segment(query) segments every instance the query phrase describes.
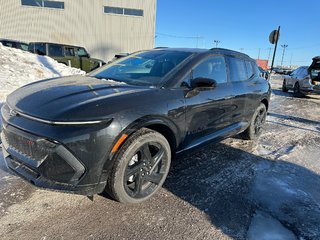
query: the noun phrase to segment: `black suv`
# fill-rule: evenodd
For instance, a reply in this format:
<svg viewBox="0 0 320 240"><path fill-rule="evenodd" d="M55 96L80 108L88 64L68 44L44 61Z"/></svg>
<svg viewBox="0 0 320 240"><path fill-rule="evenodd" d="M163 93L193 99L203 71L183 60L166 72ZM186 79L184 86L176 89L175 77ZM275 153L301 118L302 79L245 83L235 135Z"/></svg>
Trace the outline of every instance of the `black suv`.
<svg viewBox="0 0 320 240"><path fill-rule="evenodd" d="M59 62L69 66L81 69L87 72L94 70L106 64L104 61L97 59L91 58L89 53L82 47L53 43L33 42L29 44L29 51L33 53L40 55L45 55L49 56Z"/></svg>
<svg viewBox="0 0 320 240"><path fill-rule="evenodd" d="M3 46L19 49L24 51L28 51L28 47L29 47L28 43L23 42L15 40L7 39L0 39L0 44L1 42Z"/></svg>
<svg viewBox="0 0 320 240"><path fill-rule="evenodd" d="M168 48L139 52L120 59L93 72L86 76L75 76L41 81L24 86L9 95L6 103L2 108L3 130L1 136L6 164L10 169L36 186L82 194L89 196L106 190L118 201L126 203L138 203L147 199L155 193L163 184L169 171L171 160L175 153L181 153L205 144L242 133L244 139L256 139L261 132L261 128L265 121L270 97L270 87L268 82L260 76L260 72L254 60L242 53L223 49L202 50L196 49L172 49Z"/></svg>

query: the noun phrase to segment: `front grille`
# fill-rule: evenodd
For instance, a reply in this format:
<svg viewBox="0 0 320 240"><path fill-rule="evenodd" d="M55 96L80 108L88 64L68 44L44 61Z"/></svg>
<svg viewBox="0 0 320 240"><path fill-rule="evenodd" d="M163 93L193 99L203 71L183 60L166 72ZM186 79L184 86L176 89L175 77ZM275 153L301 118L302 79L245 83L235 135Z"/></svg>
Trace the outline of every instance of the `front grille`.
<svg viewBox="0 0 320 240"><path fill-rule="evenodd" d="M6 141L8 145L8 147L25 156L33 160L38 162L42 162L47 156L53 152L55 147L56 147L56 144L46 140L18 130L11 131L8 127L7 129L3 129L3 134Z"/></svg>

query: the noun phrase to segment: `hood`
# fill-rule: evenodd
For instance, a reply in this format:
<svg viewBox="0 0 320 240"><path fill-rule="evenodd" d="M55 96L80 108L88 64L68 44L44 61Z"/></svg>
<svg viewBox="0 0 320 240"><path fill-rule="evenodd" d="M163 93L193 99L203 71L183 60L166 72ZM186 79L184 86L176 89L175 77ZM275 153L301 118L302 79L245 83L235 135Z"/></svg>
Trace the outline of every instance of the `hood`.
<svg viewBox="0 0 320 240"><path fill-rule="evenodd" d="M7 99L8 106L18 112L29 115L29 116L51 121L84 121L101 120L107 118L109 114L115 111L115 105L119 106L119 104L125 107L125 101L131 101L127 98L131 95L130 99L136 95L140 95L144 92L152 90L153 88L129 85L122 83L105 81L86 76L73 76L68 77L45 80L33 83L20 88L9 95Z"/></svg>

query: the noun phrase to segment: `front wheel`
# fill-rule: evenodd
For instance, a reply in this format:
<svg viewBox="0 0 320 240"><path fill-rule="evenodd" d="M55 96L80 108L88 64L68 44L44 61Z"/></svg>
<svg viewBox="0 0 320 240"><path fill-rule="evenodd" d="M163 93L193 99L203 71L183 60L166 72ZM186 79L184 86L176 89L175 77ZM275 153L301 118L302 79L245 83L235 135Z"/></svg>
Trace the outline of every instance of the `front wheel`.
<svg viewBox="0 0 320 240"><path fill-rule="evenodd" d="M158 191L164 183L169 171L171 160L171 151L169 143L164 136L157 132L149 129L143 128L132 135L124 144L119 151L114 160L114 165L108 181L107 192L116 200L120 202L132 204L142 202L148 199Z"/></svg>
<svg viewBox="0 0 320 240"><path fill-rule="evenodd" d="M298 97L299 98L304 97L304 94L301 93L300 88L299 82L296 82L294 86L293 93L294 97Z"/></svg>
<svg viewBox="0 0 320 240"><path fill-rule="evenodd" d="M256 110L253 116L249 126L242 134L243 138L247 140L256 140L261 134L264 123L265 124L267 113L266 107L262 102Z"/></svg>

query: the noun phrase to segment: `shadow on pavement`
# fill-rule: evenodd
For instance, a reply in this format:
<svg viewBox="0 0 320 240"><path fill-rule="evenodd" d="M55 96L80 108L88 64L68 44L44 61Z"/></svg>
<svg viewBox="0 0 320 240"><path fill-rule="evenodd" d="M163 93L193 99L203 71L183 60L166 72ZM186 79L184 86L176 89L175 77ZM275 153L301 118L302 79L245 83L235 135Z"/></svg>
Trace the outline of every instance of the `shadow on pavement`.
<svg viewBox="0 0 320 240"><path fill-rule="evenodd" d="M282 161L274 161L257 156L239 149L219 143L196 152L176 159L173 163L171 171L164 187L174 194L207 214L213 224L229 236L235 239L246 239L248 230L253 216L258 211L269 215L295 234L296 236L314 239L320 236L319 221L320 223L320 177L313 172L301 166Z"/></svg>
<svg viewBox="0 0 320 240"><path fill-rule="evenodd" d="M316 125L320 125L320 121L316 121L303 118L292 116L285 115L277 113L269 112L268 115L271 116L278 118L281 118L282 119L295 121L300 123Z"/></svg>
<svg viewBox="0 0 320 240"><path fill-rule="evenodd" d="M281 90L276 89L272 89L272 93L275 95L287 97L293 97L292 93L284 92Z"/></svg>

